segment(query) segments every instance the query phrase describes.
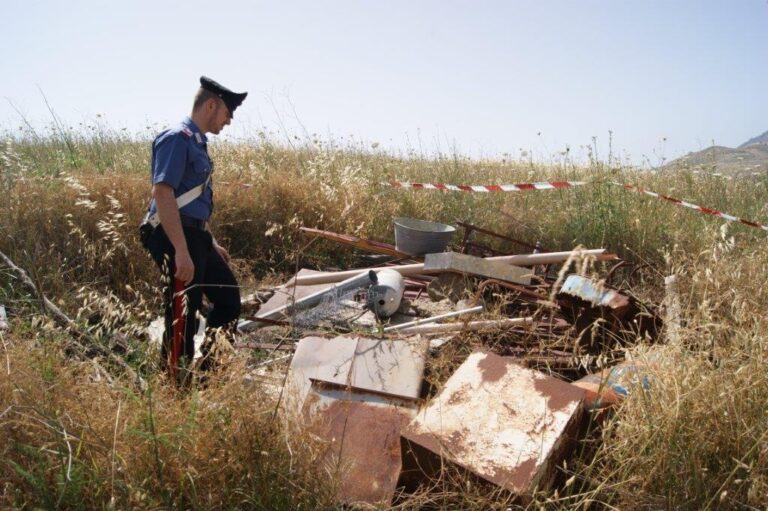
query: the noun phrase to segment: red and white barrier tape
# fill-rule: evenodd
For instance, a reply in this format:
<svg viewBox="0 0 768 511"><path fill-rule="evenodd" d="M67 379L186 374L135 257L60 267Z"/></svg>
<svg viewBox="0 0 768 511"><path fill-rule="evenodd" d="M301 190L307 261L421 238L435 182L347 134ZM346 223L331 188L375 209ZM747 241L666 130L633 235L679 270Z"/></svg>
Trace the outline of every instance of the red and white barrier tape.
<svg viewBox="0 0 768 511"><path fill-rule="evenodd" d="M587 184L587 182L579 181L556 181L493 185L457 185L438 183L419 183L394 181L387 183L394 188L404 188L449 191L478 192L484 193L493 192L514 192L534 190L549 190L570 188ZM695 210L701 213L721 218L727 221L741 223L748 226L768 231L768 226L721 212L717 210L693 204L683 200L657 193L634 186L611 181L611 184L673 203L680 206Z"/></svg>
<svg viewBox="0 0 768 511"><path fill-rule="evenodd" d="M512 192L536 190L542 190L565 189L583 185L587 182L573 181L558 181L492 185L457 185L438 183L417 183L394 181L387 183L395 188L405 188L450 191L477 192L487 193L488 192Z"/></svg>
<svg viewBox="0 0 768 511"><path fill-rule="evenodd" d="M673 203L677 205L695 210L701 213L721 218L731 222L738 222L748 226L768 231L768 226L764 225L715 210L687 202L683 200L656 193L642 188L616 182L611 182L613 184L635 192L644 194Z"/></svg>

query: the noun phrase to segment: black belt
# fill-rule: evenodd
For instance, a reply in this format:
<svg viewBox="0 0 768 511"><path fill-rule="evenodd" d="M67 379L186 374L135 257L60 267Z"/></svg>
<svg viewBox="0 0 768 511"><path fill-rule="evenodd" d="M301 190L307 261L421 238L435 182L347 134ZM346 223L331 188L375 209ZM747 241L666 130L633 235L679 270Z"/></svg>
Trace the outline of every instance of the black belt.
<svg viewBox="0 0 768 511"><path fill-rule="evenodd" d="M184 215L180 215L181 225L185 227L195 228L201 230L206 230L206 225L207 221L191 217Z"/></svg>

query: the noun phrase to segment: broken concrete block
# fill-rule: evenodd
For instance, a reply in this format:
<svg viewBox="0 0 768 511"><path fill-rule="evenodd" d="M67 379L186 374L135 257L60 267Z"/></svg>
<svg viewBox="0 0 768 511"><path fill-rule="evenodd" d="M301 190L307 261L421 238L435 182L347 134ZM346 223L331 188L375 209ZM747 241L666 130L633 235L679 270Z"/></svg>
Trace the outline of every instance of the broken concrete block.
<svg viewBox="0 0 768 511"><path fill-rule="evenodd" d="M415 417L418 407L418 400L391 396L330 383L313 380L302 412L310 422L310 429L316 435L327 442L327 449L323 456L325 472L339 478L340 484L340 500L345 503L389 504L393 497L401 467L400 430Z"/></svg>
<svg viewBox="0 0 768 511"><path fill-rule="evenodd" d="M441 391L402 432L404 455L402 480L406 486L413 486L407 482L434 476L427 467L439 467L440 463L424 459L425 453L433 458L437 455L488 481L524 497L528 496L536 489L546 489L556 476L556 467L574 445L584 418L584 390L557 379L517 365L512 359L482 352L474 352L449 379Z"/></svg>
<svg viewBox="0 0 768 511"><path fill-rule="evenodd" d="M519 267L506 263L453 252L446 252L442 253L430 254L425 255L424 271L448 271L501 280L524 285L530 285L532 270L525 268Z"/></svg>
<svg viewBox="0 0 768 511"><path fill-rule="evenodd" d="M426 338L416 337L400 340L390 340L359 337L352 366L350 379L351 385L357 388L381 392L392 395L413 398L417 398L420 394L429 342Z"/></svg>

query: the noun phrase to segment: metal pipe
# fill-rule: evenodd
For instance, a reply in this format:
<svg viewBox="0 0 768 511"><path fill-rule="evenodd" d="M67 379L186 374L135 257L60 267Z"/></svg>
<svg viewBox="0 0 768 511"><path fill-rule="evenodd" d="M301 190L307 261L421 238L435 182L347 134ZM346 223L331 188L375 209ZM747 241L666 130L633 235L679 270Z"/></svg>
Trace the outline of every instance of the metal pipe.
<svg viewBox="0 0 768 511"><path fill-rule="evenodd" d="M483 306L479 305L468 309L464 309L427 318L422 318L411 322L385 327L382 331L387 332L396 331L423 324L432 323L441 320L461 315L479 312L483 310Z"/></svg>
<svg viewBox="0 0 768 511"><path fill-rule="evenodd" d="M498 261L520 266L533 266L543 264L552 264L566 261L570 256L600 256L605 253L605 249L586 249L572 251L504 256L497 256L485 258L490 261ZM369 271L380 271L386 268L375 268L371 269L355 270L315 274L299 277L293 277L286 285L311 285L338 282ZM424 263L386 267L392 269L404 276L427 274L443 273L445 270L424 270Z"/></svg>
<svg viewBox="0 0 768 511"><path fill-rule="evenodd" d="M424 324L406 328L399 331L399 333L408 334L415 334L440 333L464 331L470 331L493 330L504 329L515 326L533 324L533 317L526 317L524 318L509 318L498 320L475 321L466 323L460 322L441 324Z"/></svg>

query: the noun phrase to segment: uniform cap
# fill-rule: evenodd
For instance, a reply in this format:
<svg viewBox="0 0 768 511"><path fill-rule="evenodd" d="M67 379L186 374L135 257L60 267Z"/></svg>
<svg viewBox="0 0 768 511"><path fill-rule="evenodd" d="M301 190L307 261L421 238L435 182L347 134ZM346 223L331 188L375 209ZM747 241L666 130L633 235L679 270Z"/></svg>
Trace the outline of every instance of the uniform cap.
<svg viewBox="0 0 768 511"><path fill-rule="evenodd" d="M236 93L221 85L217 82L205 76L200 76L200 82L201 88L209 91L216 95L223 100L229 111L231 117L233 117L234 111L238 106L240 106L247 95L247 92L240 93Z"/></svg>

